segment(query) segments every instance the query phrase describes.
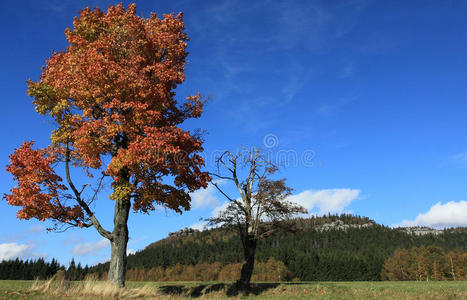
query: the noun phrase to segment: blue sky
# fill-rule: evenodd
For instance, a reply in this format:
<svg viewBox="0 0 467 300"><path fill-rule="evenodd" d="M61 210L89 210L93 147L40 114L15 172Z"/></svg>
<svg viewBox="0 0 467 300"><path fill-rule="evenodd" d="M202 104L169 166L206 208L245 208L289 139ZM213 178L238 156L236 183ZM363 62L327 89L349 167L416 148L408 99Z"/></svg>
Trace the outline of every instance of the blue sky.
<svg viewBox="0 0 467 300"><path fill-rule="evenodd" d="M205 0L201 1L136 1L138 14L147 17L151 12L166 13L183 11L187 32L190 37L187 80L176 92L181 97L198 92L211 98L201 119L189 122L183 127L205 129L207 170L214 171L213 155L225 149L235 150L240 146L262 145L276 157L288 154L290 159L281 171L295 191L293 199L310 209L310 214L350 212L369 217L385 225L467 226L467 124L465 116L467 109L467 1L259 1ZM55 1L3 1L0 16L0 29L4 47L0 47L2 104L0 119L2 123L0 157L0 192L6 193L14 184L10 175L4 170L9 154L25 140L36 140L41 147L47 145L52 122L36 113L26 91L25 79L37 80L42 66L53 50L63 50L66 46L63 30L72 24L73 17L85 6L107 8L113 1ZM45 233L46 222L17 220L15 216L17 209L0 200L0 258L47 256L68 264L72 257L86 265L108 259L110 248L93 229L77 229L59 233ZM211 187L194 195L194 209L181 215L162 210L149 215L132 214L129 221L130 235L129 249L138 250L176 230L190 226L198 226L200 217L210 217L225 201ZM96 212L110 230L113 204L103 196L95 207Z"/></svg>

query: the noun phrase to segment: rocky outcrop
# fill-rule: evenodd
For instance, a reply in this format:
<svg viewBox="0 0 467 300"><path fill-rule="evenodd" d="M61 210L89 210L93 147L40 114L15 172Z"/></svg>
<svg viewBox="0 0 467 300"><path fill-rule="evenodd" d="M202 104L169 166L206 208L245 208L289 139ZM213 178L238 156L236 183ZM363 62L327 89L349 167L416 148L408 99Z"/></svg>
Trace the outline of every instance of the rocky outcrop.
<svg viewBox="0 0 467 300"><path fill-rule="evenodd" d="M330 223L324 224L320 227L317 228L317 230L323 232L321 231L338 230L344 230L344 231L350 228L364 228L376 225L374 223L354 224L346 224L341 220L337 220L337 221Z"/></svg>
<svg viewBox="0 0 467 300"><path fill-rule="evenodd" d="M439 230L432 228L424 226L418 226L414 227L402 227L396 228L402 231L404 231L409 234L420 235L425 235L429 234L438 235L443 233L443 230Z"/></svg>
<svg viewBox="0 0 467 300"><path fill-rule="evenodd" d="M199 232L199 230L191 228L185 228L175 232L169 232L169 237L178 236L185 236L193 234L197 232Z"/></svg>

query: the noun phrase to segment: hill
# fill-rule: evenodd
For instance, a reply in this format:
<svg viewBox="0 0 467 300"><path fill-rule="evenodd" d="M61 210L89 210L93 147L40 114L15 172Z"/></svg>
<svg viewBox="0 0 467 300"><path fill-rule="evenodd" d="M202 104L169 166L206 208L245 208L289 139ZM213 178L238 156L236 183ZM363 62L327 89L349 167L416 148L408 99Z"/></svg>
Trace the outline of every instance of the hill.
<svg viewBox="0 0 467 300"><path fill-rule="evenodd" d="M457 249L467 251L467 228L439 230L424 228L391 228L378 224L369 218L345 214L295 219L299 231L295 233L277 232L259 243L257 254L257 261L266 263L270 258L283 263L290 272L290 277L302 280L380 280L382 267L385 260L393 254L396 249L424 246L437 246L446 251ZM223 227L201 231L186 229L170 234L167 238L148 245L145 249L128 256L128 269L170 268L177 265L187 266L191 265L219 263L223 265L242 262L241 243L231 228ZM107 264L100 264L91 269L100 273L106 272Z"/></svg>

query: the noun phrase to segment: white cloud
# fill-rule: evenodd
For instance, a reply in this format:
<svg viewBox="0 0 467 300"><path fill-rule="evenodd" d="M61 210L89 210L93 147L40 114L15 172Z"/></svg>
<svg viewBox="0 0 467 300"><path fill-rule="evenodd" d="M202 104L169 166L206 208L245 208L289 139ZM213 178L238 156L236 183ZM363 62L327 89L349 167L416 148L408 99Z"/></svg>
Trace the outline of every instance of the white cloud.
<svg viewBox="0 0 467 300"><path fill-rule="evenodd" d="M212 215L214 217L216 217L222 212L229 206L230 202L225 202L223 203L219 206L218 206L213 210ZM238 198L237 200L239 200Z"/></svg>
<svg viewBox="0 0 467 300"><path fill-rule="evenodd" d="M104 238L97 242L85 243L76 245L73 249L72 252L74 255L83 256L91 254L95 256L97 255L99 251L110 246L110 241Z"/></svg>
<svg viewBox="0 0 467 300"><path fill-rule="evenodd" d="M15 242L13 243L4 243L0 244L0 261L18 258L22 258L35 257L39 255L37 255L32 252L35 246L32 244L19 244Z"/></svg>
<svg viewBox="0 0 467 300"><path fill-rule="evenodd" d="M78 244L82 242L83 240L83 238L82 237L78 237L76 233L72 233L72 234L68 236L64 239L62 240L62 244L66 246L69 245Z"/></svg>
<svg viewBox="0 0 467 300"><path fill-rule="evenodd" d="M350 62L344 66L340 71L338 76L343 79L349 78L353 76L355 72L355 67L354 63Z"/></svg>
<svg viewBox="0 0 467 300"><path fill-rule="evenodd" d="M349 96L351 97L346 97L338 99L335 101L328 101L321 103L317 111L319 114L327 116L332 115L346 106L352 103L358 99L358 96Z"/></svg>
<svg viewBox="0 0 467 300"><path fill-rule="evenodd" d="M202 231L206 228L207 224L207 222L206 221L202 221L191 225L192 226L188 227L196 230Z"/></svg>
<svg viewBox="0 0 467 300"><path fill-rule="evenodd" d="M208 222L204 221L200 221L200 222L195 223L188 227L191 228L202 231L207 228L212 228L216 226L208 226ZM220 213L226 209L229 204L229 202L223 202L222 204L214 208L211 214L211 217L217 217Z"/></svg>
<svg viewBox="0 0 467 300"><path fill-rule="evenodd" d="M306 190L298 194L290 196L288 200L298 204L304 207L309 211L317 208L320 215L331 213L342 213L345 207L346 207L354 200L359 196L361 190L355 189L347 189L326 189L314 191L312 190Z"/></svg>
<svg viewBox="0 0 467 300"><path fill-rule="evenodd" d="M204 207L211 207L216 206L219 202L216 196L215 197L216 189L212 184L209 184L207 188L204 189L200 189L190 194L192 201L191 200L191 205L193 209Z"/></svg>
<svg viewBox="0 0 467 300"><path fill-rule="evenodd" d="M414 220L404 220L399 224L395 225L396 227L403 226L427 226L437 228L456 227L467 226L467 201L461 201L457 202L451 201L444 204L442 204L439 202L432 206L428 212L419 214Z"/></svg>
<svg viewBox="0 0 467 300"><path fill-rule="evenodd" d="M329 213L342 213L345 208L360 195L360 190L356 189L325 189L313 191L311 190L306 190L298 194L291 196L287 199L306 208L311 214L311 210L318 209L318 214L322 215ZM227 201L214 208L211 214L212 217L218 216L220 212L224 211L230 203ZM203 221L191 225L190 228L201 230L203 230L207 224L207 223Z"/></svg>
<svg viewBox="0 0 467 300"><path fill-rule="evenodd" d="M85 256L91 254L94 256L97 256L99 251L103 249L108 248L110 245L110 241L104 238L96 242L86 243L76 245L73 249L72 253L75 255L81 256ZM136 253L136 250L132 249L127 249L127 255L134 254ZM107 258L106 258L102 261L106 261L109 259Z"/></svg>
<svg viewBox="0 0 467 300"><path fill-rule="evenodd" d="M30 227L27 231L28 234L33 234L43 232L45 229L45 227L41 225L37 225L39 226L34 226Z"/></svg>
<svg viewBox="0 0 467 300"><path fill-rule="evenodd" d="M37 225L39 226L33 226L25 230L17 231L11 231L7 234L4 234L2 237L3 240L7 242L27 242L31 239L31 235L33 238L37 238L38 234L44 231L45 231L45 227L41 225Z"/></svg>
<svg viewBox="0 0 467 300"><path fill-rule="evenodd" d="M461 152L463 153L458 153L452 156L451 159L457 163L463 166L467 166L467 152Z"/></svg>

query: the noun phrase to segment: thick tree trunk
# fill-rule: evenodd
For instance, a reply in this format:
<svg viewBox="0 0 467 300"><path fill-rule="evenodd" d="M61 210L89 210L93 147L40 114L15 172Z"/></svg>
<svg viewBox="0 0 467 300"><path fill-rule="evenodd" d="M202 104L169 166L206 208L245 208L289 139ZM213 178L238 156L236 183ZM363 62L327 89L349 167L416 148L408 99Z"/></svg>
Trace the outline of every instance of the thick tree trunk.
<svg viewBox="0 0 467 300"><path fill-rule="evenodd" d="M121 287L125 287L125 278L127 258L126 254L128 238L129 237L127 224L130 207L130 200L117 200L116 202L114 220L114 229L112 233L111 250L111 258L108 276L108 280L117 284Z"/></svg>
<svg viewBox="0 0 467 300"><path fill-rule="evenodd" d="M236 282L239 289L245 292L248 292L250 288L250 282L254 267L255 257L256 246L257 242L254 237L251 236L246 238L246 240L243 245L244 249L244 258L245 260L242 267L240 279Z"/></svg>

